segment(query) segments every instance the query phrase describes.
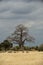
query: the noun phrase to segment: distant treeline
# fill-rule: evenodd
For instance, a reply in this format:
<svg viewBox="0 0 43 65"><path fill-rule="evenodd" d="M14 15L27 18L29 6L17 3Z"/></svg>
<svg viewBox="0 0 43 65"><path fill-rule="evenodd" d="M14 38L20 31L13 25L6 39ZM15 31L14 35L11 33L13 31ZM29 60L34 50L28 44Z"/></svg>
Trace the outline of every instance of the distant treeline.
<svg viewBox="0 0 43 65"><path fill-rule="evenodd" d="M43 44L42 44L38 46L31 47L25 46L21 49L20 50L19 46L14 46L13 48L13 44L8 41L9 40L4 40L4 42L0 43L0 51L6 51L10 50L15 51L23 51L21 50L28 51L32 51L36 50L39 51L43 51Z"/></svg>

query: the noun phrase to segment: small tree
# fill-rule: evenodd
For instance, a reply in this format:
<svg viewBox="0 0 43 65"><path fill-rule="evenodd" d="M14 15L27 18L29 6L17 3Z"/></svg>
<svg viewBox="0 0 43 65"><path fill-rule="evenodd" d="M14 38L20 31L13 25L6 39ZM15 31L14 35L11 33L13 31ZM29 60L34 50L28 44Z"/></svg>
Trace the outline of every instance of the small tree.
<svg viewBox="0 0 43 65"><path fill-rule="evenodd" d="M12 47L12 43L11 43L7 40L3 40L5 41L1 43L2 48L6 51L7 50L11 48Z"/></svg>
<svg viewBox="0 0 43 65"><path fill-rule="evenodd" d="M23 48L24 46L25 41L27 41L34 42L34 38L28 34L28 28L21 24L17 26L13 34L9 37L8 38L9 41L16 41L14 42L18 44L20 48Z"/></svg>

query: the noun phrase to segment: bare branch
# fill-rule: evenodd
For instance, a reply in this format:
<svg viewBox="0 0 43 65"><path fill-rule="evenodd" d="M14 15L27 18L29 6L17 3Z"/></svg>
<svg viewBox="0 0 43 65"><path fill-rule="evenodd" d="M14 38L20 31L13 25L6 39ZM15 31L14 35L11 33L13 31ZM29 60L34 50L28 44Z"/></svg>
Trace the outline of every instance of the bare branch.
<svg viewBox="0 0 43 65"><path fill-rule="evenodd" d="M31 36L28 34L28 30L26 26L25 28L25 26L21 24L17 26L14 33L9 37L8 36L8 40L12 41L16 41L19 45L20 46L22 46L23 45L25 41L34 42L34 40L35 40L33 36Z"/></svg>

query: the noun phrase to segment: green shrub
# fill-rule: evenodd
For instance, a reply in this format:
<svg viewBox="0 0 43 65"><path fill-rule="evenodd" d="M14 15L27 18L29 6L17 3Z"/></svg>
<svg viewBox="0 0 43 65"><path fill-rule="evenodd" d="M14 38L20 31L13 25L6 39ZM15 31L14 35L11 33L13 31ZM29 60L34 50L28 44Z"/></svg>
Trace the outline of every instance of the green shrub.
<svg viewBox="0 0 43 65"><path fill-rule="evenodd" d="M26 46L24 46L24 50L29 50L30 51L31 50L30 47Z"/></svg>
<svg viewBox="0 0 43 65"><path fill-rule="evenodd" d="M19 46L14 46L16 47L11 48L11 50L16 51L17 51L19 50Z"/></svg>
<svg viewBox="0 0 43 65"><path fill-rule="evenodd" d="M43 44L41 44L38 49L39 51L43 51Z"/></svg>
<svg viewBox="0 0 43 65"><path fill-rule="evenodd" d="M12 49L13 44L12 46L12 42L11 44L8 40L3 40L5 41L1 43L1 46L2 50L6 50L5 51L10 49L11 47Z"/></svg>

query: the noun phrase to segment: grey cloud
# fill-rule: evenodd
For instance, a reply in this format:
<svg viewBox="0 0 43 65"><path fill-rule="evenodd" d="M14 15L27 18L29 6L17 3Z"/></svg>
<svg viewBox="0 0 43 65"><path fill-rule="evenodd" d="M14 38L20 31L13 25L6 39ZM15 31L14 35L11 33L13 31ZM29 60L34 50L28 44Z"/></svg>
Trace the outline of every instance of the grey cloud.
<svg viewBox="0 0 43 65"><path fill-rule="evenodd" d="M43 0L2 0L3 1L23 1L27 2L34 1L43 1ZM0 0L0 1L1 1L1 0Z"/></svg>
<svg viewBox="0 0 43 65"><path fill-rule="evenodd" d="M12 4L10 4L10 2L5 4L4 2L5 6L1 8L1 10L0 10L0 19L4 19L5 18L5 19L10 19L11 18L11 19L20 19L21 18L22 19L22 18L28 18L31 19L32 16L35 17L35 16L33 16L34 15L34 12L36 13L38 8L40 9L40 7L38 7L39 4L36 5L36 3L29 3L28 5L27 3L22 3L21 1L20 3L17 3L17 5L14 5L13 1ZM30 14L33 13L33 15ZM9 6L9 4L11 5ZM21 17L19 18L19 17ZM13 5L12 5L13 4ZM41 12L41 11L40 11ZM31 16L31 17L30 16ZM35 19L35 18L34 19Z"/></svg>
<svg viewBox="0 0 43 65"><path fill-rule="evenodd" d="M43 28L43 3L39 2L42 0L2 0L4 1L0 2L0 40L1 40L5 39L9 34L10 36L10 32L11 33L14 31L15 27L16 26L21 23L27 26L28 28L29 26L30 32L31 34L37 38L37 42L41 42L39 43L43 42L42 37L43 39L43 32L42 34L43 30L42 32ZM40 38L39 37L40 34ZM39 39L41 38L41 40Z"/></svg>
<svg viewBox="0 0 43 65"><path fill-rule="evenodd" d="M0 0L1 1L3 0Z"/></svg>
<svg viewBox="0 0 43 65"><path fill-rule="evenodd" d="M43 1L43 0L23 0L27 2L34 1Z"/></svg>

